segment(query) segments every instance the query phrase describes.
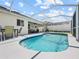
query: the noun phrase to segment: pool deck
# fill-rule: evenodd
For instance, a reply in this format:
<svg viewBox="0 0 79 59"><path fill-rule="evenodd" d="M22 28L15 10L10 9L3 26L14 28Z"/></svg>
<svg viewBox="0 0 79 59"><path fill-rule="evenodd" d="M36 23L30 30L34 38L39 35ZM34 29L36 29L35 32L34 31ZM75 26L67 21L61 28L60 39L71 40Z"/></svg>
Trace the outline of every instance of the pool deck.
<svg viewBox="0 0 79 59"><path fill-rule="evenodd" d="M40 51L34 51L23 47L18 43L24 38L34 36L43 34L44 33L40 33L38 34L34 34L28 35L20 36L16 38L11 39L4 42L0 42L0 59L31 59L34 55L38 53ZM77 42L75 38L70 34L68 34L68 39L70 47L66 50L61 52L42 52L35 57L34 59L79 59L79 42Z"/></svg>

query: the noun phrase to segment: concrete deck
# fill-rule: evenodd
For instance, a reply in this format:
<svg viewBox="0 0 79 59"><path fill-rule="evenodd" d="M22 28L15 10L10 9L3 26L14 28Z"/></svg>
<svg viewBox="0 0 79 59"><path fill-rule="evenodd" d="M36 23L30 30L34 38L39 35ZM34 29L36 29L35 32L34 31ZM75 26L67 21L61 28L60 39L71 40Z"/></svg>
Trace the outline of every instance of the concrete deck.
<svg viewBox="0 0 79 59"><path fill-rule="evenodd" d="M10 40L4 41L6 42L1 42L0 45L0 59L31 59L31 57L33 57L37 52L38 54L38 51L34 51L29 49L23 48L25 47L20 46L19 41L20 41L24 38L37 35L41 35L42 33L38 34L34 34L30 35L20 36L16 38L14 38ZM70 34L68 34L68 39L70 47L66 50L61 52L41 52L38 56L37 54L36 58L33 59L79 59L79 44L74 37Z"/></svg>

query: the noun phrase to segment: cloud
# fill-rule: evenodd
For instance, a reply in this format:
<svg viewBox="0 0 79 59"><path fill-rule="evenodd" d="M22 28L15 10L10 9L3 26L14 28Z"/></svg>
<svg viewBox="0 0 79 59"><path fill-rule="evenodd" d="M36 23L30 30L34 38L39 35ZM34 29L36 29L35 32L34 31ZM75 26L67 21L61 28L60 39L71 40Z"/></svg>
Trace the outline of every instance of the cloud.
<svg viewBox="0 0 79 59"><path fill-rule="evenodd" d="M23 11L24 15L26 12L27 11Z"/></svg>
<svg viewBox="0 0 79 59"><path fill-rule="evenodd" d="M62 0L47 0L47 2L54 4L64 4Z"/></svg>
<svg viewBox="0 0 79 59"><path fill-rule="evenodd" d="M54 3L59 4L64 4L62 0L36 0L36 4L33 6L41 6L39 7L45 9L50 7L51 4L56 4Z"/></svg>
<svg viewBox="0 0 79 59"><path fill-rule="evenodd" d="M57 5L58 4L64 5L62 4L64 4L62 0L55 0Z"/></svg>
<svg viewBox="0 0 79 59"><path fill-rule="evenodd" d="M49 3L55 4L55 0L47 0L48 4Z"/></svg>
<svg viewBox="0 0 79 59"><path fill-rule="evenodd" d="M53 13L49 14L47 14L48 17L52 17L57 16L57 14Z"/></svg>
<svg viewBox="0 0 79 59"><path fill-rule="evenodd" d="M44 14L38 14L38 16L42 16L43 18Z"/></svg>
<svg viewBox="0 0 79 59"><path fill-rule="evenodd" d="M30 12L30 15L33 15L34 13L35 12Z"/></svg>
<svg viewBox="0 0 79 59"><path fill-rule="evenodd" d="M74 12L69 12L65 15L72 16L73 16Z"/></svg>
<svg viewBox="0 0 79 59"><path fill-rule="evenodd" d="M68 15L68 16L72 16L73 15L73 12L68 12L68 13L65 13L65 11L62 10L50 10L50 12L49 13L39 14L38 16L40 16L39 19L42 18L42 21L48 21L48 22L63 22L63 21L68 21L71 20L71 17L62 16L62 15ZM46 18L44 19L44 18ZM43 17L43 18L42 17ZM48 17L48 18L47 17Z"/></svg>
<svg viewBox="0 0 79 59"><path fill-rule="evenodd" d="M64 11L59 11L59 14L64 15Z"/></svg>
<svg viewBox="0 0 79 59"><path fill-rule="evenodd" d="M42 4L42 0L36 0L36 2L35 6L37 6L41 4Z"/></svg>
<svg viewBox="0 0 79 59"><path fill-rule="evenodd" d="M23 7L25 5L21 2L17 3L21 6L19 7Z"/></svg>
<svg viewBox="0 0 79 59"><path fill-rule="evenodd" d="M50 7L48 6L40 6L40 8L44 9L48 9Z"/></svg>
<svg viewBox="0 0 79 59"><path fill-rule="evenodd" d="M60 10L53 10L46 14L48 17L52 17L60 15L64 15L64 11Z"/></svg>
<svg viewBox="0 0 79 59"><path fill-rule="evenodd" d="M65 10L65 8L61 8L64 10Z"/></svg>
<svg viewBox="0 0 79 59"><path fill-rule="evenodd" d="M9 7L10 7L10 3L9 2L5 2L4 4Z"/></svg>
<svg viewBox="0 0 79 59"><path fill-rule="evenodd" d="M54 17L42 20L44 21L53 22L51 23L62 22L71 20L71 17L68 17L66 18L62 16L58 16L60 17ZM50 20L49 21L49 19L50 19Z"/></svg>
<svg viewBox="0 0 79 59"><path fill-rule="evenodd" d="M76 2L79 2L79 0L76 0Z"/></svg>
<svg viewBox="0 0 79 59"><path fill-rule="evenodd" d="M49 13L49 15L47 16L51 17L61 15L73 16L74 12L72 11L73 12L69 12L65 13L65 11L59 10L54 10L54 12L53 13Z"/></svg>
<svg viewBox="0 0 79 59"><path fill-rule="evenodd" d="M70 11L71 11L74 9L72 8L67 9Z"/></svg>
<svg viewBox="0 0 79 59"><path fill-rule="evenodd" d="M43 21L53 22L56 23L54 22L59 22L68 21L72 19L71 17L62 16L62 15L66 15L71 16L73 15L73 11L72 13L70 12L65 14L65 12L61 10L52 10L54 11L50 10L50 12L45 14L38 14L42 17L47 16L49 17L42 20Z"/></svg>

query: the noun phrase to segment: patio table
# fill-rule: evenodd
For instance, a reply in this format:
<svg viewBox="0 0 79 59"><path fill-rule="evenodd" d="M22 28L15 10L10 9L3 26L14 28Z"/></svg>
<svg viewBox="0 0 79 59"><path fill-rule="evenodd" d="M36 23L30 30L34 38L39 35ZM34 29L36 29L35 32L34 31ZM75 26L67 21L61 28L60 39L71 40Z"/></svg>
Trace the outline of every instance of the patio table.
<svg viewBox="0 0 79 59"><path fill-rule="evenodd" d="M5 32L5 29L1 29L2 36L1 37L3 42L5 38L4 37L5 33L4 35ZM18 36L18 29L12 29L15 31L13 32L15 36L15 33L17 33L16 35Z"/></svg>

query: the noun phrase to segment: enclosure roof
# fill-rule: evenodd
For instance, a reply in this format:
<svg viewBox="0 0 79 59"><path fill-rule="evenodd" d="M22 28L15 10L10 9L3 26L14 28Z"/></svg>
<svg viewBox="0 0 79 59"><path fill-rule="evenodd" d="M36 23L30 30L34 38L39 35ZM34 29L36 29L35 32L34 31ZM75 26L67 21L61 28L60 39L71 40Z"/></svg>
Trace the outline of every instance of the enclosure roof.
<svg viewBox="0 0 79 59"><path fill-rule="evenodd" d="M14 11L21 14L32 18L40 21L57 22L60 22L73 20L72 19L73 15L76 9L76 7L78 3L79 0L0 0L0 6L4 7L10 10L10 11Z"/></svg>

